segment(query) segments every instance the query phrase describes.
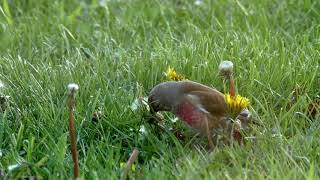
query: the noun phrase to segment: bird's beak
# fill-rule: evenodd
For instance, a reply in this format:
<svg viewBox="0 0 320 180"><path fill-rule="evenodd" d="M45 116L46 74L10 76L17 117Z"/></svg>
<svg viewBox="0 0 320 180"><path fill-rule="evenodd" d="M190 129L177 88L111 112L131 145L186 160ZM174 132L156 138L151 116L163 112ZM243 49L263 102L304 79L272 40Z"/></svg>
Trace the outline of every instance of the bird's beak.
<svg viewBox="0 0 320 180"><path fill-rule="evenodd" d="M150 113L152 114L156 114L157 110L158 112L157 108L156 106L155 108L156 104L152 96L149 96L148 98L148 102L150 109Z"/></svg>

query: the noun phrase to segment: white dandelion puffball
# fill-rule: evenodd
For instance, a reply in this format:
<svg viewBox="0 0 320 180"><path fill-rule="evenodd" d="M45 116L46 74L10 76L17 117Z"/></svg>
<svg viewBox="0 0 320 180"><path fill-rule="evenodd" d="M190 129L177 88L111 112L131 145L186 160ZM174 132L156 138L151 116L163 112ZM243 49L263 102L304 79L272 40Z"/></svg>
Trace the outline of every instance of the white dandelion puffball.
<svg viewBox="0 0 320 180"><path fill-rule="evenodd" d="M228 72L232 72L233 70L233 63L230 61L222 61L219 66L219 71L222 73Z"/></svg>
<svg viewBox="0 0 320 180"><path fill-rule="evenodd" d="M74 83L70 83L69 85L68 83L68 90L71 91L76 91L80 88L79 87L78 85Z"/></svg>

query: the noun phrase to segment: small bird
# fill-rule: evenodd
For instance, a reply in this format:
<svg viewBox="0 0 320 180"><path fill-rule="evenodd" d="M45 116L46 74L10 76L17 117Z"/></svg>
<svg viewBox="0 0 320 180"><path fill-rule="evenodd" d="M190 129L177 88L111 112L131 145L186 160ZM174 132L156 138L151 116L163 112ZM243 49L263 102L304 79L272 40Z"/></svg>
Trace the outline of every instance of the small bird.
<svg viewBox="0 0 320 180"><path fill-rule="evenodd" d="M150 107L151 112L166 111L172 112L174 114L191 127L199 132L203 135L207 136L210 148L213 148L212 133L216 131L227 129L226 119L227 115L227 105L225 101L224 94L215 89L196 82L186 80L180 81L169 81L161 83L157 85L152 89L148 98L148 102Z"/></svg>

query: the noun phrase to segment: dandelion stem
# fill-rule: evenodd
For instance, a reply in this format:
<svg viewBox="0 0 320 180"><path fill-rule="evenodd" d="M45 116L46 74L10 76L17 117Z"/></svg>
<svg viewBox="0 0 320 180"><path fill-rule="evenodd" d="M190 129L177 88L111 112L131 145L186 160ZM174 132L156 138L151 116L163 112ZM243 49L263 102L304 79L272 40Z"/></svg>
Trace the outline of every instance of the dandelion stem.
<svg viewBox="0 0 320 180"><path fill-rule="evenodd" d="M231 97L235 97L235 93L236 95L235 90L235 86L233 77L232 74L229 78L229 93Z"/></svg>
<svg viewBox="0 0 320 180"><path fill-rule="evenodd" d="M134 149L131 155L126 164L126 167L124 169L122 176L121 175L121 180L126 180L129 172L132 166L132 165L137 158L139 153L140 152L136 149Z"/></svg>
<svg viewBox="0 0 320 180"><path fill-rule="evenodd" d="M73 113L75 105L75 96L74 98L75 91L73 90L71 90L68 98L69 116L69 129L70 137L71 149L73 164L74 179L77 179L79 176L79 168L77 152L76 140L75 133L74 121L74 117Z"/></svg>

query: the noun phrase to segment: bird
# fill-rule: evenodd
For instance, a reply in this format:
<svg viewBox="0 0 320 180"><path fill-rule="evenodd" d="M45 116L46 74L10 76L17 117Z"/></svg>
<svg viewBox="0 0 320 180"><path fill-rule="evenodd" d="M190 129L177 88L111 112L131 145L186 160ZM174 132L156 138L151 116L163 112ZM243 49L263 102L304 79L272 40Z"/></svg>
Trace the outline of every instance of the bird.
<svg viewBox="0 0 320 180"><path fill-rule="evenodd" d="M197 131L201 134L207 136L210 149L214 147L214 144L212 140L212 133L218 132L221 130L228 129L227 124L227 118L228 110L226 102L223 93L212 87L207 86L193 81L187 80L183 80L181 81L169 81L163 82L155 86L150 92L148 98L148 102L151 112L154 113L161 111L167 111L172 113L175 115L189 126Z"/></svg>

